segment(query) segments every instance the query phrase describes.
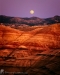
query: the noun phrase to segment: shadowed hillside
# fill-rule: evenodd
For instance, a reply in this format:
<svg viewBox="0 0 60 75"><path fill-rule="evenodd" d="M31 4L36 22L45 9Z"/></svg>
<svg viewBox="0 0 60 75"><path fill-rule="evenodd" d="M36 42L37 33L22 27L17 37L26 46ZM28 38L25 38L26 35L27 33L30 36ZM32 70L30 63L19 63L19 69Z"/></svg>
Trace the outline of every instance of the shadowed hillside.
<svg viewBox="0 0 60 75"><path fill-rule="evenodd" d="M60 16L57 15L53 17L44 19L42 18L35 17L27 18L16 17L12 17L1 15L0 16L0 23L4 23L17 24L15 23L20 24L24 24L32 26L37 25L41 24L39 25L51 24L60 23Z"/></svg>

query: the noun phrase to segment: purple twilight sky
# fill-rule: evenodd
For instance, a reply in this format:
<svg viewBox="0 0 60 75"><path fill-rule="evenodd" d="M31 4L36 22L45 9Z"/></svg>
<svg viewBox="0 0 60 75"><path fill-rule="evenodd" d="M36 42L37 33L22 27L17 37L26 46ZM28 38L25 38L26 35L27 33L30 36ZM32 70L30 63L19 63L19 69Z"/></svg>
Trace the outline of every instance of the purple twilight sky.
<svg viewBox="0 0 60 75"><path fill-rule="evenodd" d="M56 15L59 15L60 17L60 0L0 0L0 15L12 16L19 17L32 17L33 16L43 18L52 17ZM32 9L36 12L34 14L30 14L30 10Z"/></svg>

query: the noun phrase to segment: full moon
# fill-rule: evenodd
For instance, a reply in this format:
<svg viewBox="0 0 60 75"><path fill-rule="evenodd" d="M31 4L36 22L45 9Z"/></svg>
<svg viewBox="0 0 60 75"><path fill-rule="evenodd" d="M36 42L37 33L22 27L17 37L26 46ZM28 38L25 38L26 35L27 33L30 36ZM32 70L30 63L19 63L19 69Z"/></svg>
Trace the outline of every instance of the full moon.
<svg viewBox="0 0 60 75"><path fill-rule="evenodd" d="M30 14L34 14L34 10L30 10Z"/></svg>

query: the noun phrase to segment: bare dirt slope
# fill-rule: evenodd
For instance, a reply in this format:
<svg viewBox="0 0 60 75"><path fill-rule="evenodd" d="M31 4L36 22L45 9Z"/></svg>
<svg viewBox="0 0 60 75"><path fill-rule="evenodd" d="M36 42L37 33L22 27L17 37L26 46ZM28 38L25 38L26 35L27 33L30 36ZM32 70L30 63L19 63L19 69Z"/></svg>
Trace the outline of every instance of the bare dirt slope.
<svg viewBox="0 0 60 75"><path fill-rule="evenodd" d="M10 45L14 46L19 47L22 45L24 45L28 47L30 46L30 48L39 47L44 49L45 48L60 48L60 25L51 25L49 26L36 28L30 31L24 32L26 31L21 31L17 29L12 28L5 26L0 26L0 45L2 42L2 45Z"/></svg>
<svg viewBox="0 0 60 75"><path fill-rule="evenodd" d="M26 31L22 31L18 29L11 28L10 26L8 27L9 26L0 25L0 70L2 67L5 71L20 72L27 72L28 74L29 75L60 75L60 25L55 24L53 25L43 27L42 25L42 27L40 26L36 28L35 27L30 31L24 32Z"/></svg>

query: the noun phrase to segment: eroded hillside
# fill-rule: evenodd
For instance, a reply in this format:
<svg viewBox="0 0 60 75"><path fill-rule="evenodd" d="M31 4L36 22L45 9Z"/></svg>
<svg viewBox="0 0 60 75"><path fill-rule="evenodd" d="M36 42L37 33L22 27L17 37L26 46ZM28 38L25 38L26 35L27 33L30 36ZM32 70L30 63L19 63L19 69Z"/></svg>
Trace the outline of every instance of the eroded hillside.
<svg viewBox="0 0 60 75"><path fill-rule="evenodd" d="M25 72L29 75L60 75L60 24L56 25L58 24L52 24L54 25L46 26L48 25L44 26L30 26L32 27L26 26L29 28L27 28L28 30L22 28L24 27L19 28L21 29L17 28L19 29L11 28L10 26L0 25L0 69L2 69L2 67L5 71L10 72ZM32 30L29 30L30 29Z"/></svg>
<svg viewBox="0 0 60 75"><path fill-rule="evenodd" d="M45 49L56 48L60 48L60 25L55 24L48 26L40 26L36 27L32 26L31 28L34 28L30 31L25 32L27 31L20 31L22 30L12 28L9 26L0 25L0 47L4 46L13 48L17 47L15 48L20 48L21 45L26 46L29 50L30 48L33 49L40 49L44 50Z"/></svg>

